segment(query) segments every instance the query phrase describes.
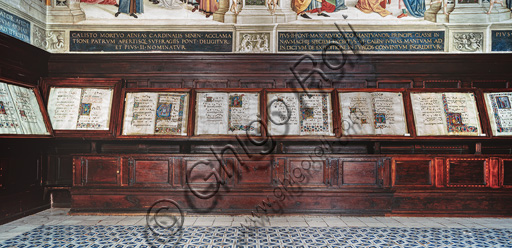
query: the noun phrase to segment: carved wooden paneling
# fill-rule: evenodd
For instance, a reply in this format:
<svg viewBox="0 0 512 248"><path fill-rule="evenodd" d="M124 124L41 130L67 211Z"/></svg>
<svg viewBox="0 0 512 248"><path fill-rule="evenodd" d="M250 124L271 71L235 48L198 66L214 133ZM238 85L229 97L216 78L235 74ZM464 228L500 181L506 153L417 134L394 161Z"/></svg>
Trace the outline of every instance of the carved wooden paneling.
<svg viewBox="0 0 512 248"><path fill-rule="evenodd" d="M70 155L48 155L48 163L46 185L49 186L67 186L72 184L72 179L73 173L72 169L73 157Z"/></svg>
<svg viewBox="0 0 512 248"><path fill-rule="evenodd" d="M362 160L344 160L340 162L340 167L339 171L340 175L340 182L341 186L365 186L376 187L380 185L378 174L378 169L379 161L377 160L372 161Z"/></svg>
<svg viewBox="0 0 512 248"><path fill-rule="evenodd" d="M206 158L190 157L185 157L184 160L185 167L185 171L182 171L184 180L183 181L185 187L187 183L186 180L188 176L188 182L193 188L200 187L209 188L213 188L218 183L226 179L225 173L221 169L219 162L213 157ZM227 163L231 166L230 169L232 169L234 165L234 161L230 158Z"/></svg>
<svg viewBox="0 0 512 248"><path fill-rule="evenodd" d="M427 81L423 81L423 87L426 88L460 88L461 86L461 81L459 80L425 80Z"/></svg>
<svg viewBox="0 0 512 248"><path fill-rule="evenodd" d="M369 83L365 80L361 81L333 81L332 86L334 88L367 88L368 84Z"/></svg>
<svg viewBox="0 0 512 248"><path fill-rule="evenodd" d="M116 157L86 157L78 160L79 164L78 166L81 174L77 179L80 181L74 183L83 186L116 186L120 184L120 158Z"/></svg>
<svg viewBox="0 0 512 248"><path fill-rule="evenodd" d="M413 81L411 80L379 80L381 81L377 81L377 88L412 88L413 86Z"/></svg>
<svg viewBox="0 0 512 248"><path fill-rule="evenodd" d="M434 180L434 171L433 160L426 158L394 158L392 166L393 166L392 174L393 182L393 186L433 186Z"/></svg>
<svg viewBox="0 0 512 248"><path fill-rule="evenodd" d="M128 182L129 186L148 187L167 187L172 186L173 166L172 162L172 158L136 158L128 160L129 172L129 176Z"/></svg>
<svg viewBox="0 0 512 248"><path fill-rule="evenodd" d="M228 82L228 80L195 80L194 83L194 88L227 88L229 87Z"/></svg>
<svg viewBox="0 0 512 248"><path fill-rule="evenodd" d="M447 185L453 187L483 187L488 186L488 160L484 159L474 158L476 159L468 158L462 158L458 159L450 158L446 159L447 181Z"/></svg>
<svg viewBox="0 0 512 248"><path fill-rule="evenodd" d="M294 186L309 187L325 187L329 185L329 171L327 167L326 160L321 160L313 158L307 157L301 158L294 158L288 160L289 164L288 165L287 172L290 176L298 184Z"/></svg>
<svg viewBox="0 0 512 248"><path fill-rule="evenodd" d="M508 88L509 86L509 82L506 80L476 80L471 82L471 87L474 88Z"/></svg>
<svg viewBox="0 0 512 248"><path fill-rule="evenodd" d="M272 185L272 175L273 171L272 160L267 160L257 161L247 160L249 161L244 161L244 165L237 163L238 167L237 172L237 185L244 187L267 187Z"/></svg>
<svg viewBox="0 0 512 248"><path fill-rule="evenodd" d="M240 80L239 83L239 87L242 88L263 88L267 89L276 88L276 84L275 80Z"/></svg>
<svg viewBox="0 0 512 248"><path fill-rule="evenodd" d="M179 81L161 80L151 80L149 83L148 87L151 88L183 88L184 86L184 82L183 81Z"/></svg>
<svg viewBox="0 0 512 248"><path fill-rule="evenodd" d="M502 183L503 187L512 187L512 160L508 159L503 159L502 162L502 173L501 171L502 179Z"/></svg>

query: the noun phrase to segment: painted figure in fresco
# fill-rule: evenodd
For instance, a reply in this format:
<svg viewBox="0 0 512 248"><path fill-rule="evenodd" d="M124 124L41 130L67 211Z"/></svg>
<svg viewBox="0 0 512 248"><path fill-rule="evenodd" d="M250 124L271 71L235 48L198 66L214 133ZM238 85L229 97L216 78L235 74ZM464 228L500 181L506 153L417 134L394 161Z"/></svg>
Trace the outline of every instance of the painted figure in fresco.
<svg viewBox="0 0 512 248"><path fill-rule="evenodd" d="M355 7L365 13L371 13L375 12L384 17L392 14L382 6L382 2L385 0L358 0L358 1ZM385 2L384 2L384 6L385 6Z"/></svg>
<svg viewBox="0 0 512 248"><path fill-rule="evenodd" d="M401 9L403 13L396 17L400 18L408 16L407 12L412 16L418 18L420 18L424 16L425 8L425 1L423 0L399 0L399 9Z"/></svg>
<svg viewBox="0 0 512 248"><path fill-rule="evenodd" d="M502 1L494 0L489 0L490 6L488 11L487 14L490 14L492 9L493 9L494 4L496 3L502 5L503 5L503 2ZM507 0L509 1L511 0ZM507 3L508 5L508 2Z"/></svg>
<svg viewBox="0 0 512 248"><path fill-rule="evenodd" d="M117 0L81 0L79 1L85 3L98 4L113 5L118 6L117 2L115 1Z"/></svg>
<svg viewBox="0 0 512 248"><path fill-rule="evenodd" d="M194 12L199 9L199 0L181 0L181 2L188 4L193 6L193 9L190 11Z"/></svg>
<svg viewBox="0 0 512 248"><path fill-rule="evenodd" d="M308 19L312 19L305 12L314 13L319 13L316 15L320 16L328 17L330 16L325 13L328 12L330 13L348 9L345 4L345 0L294 0L292 3L292 8L302 17Z"/></svg>
<svg viewBox="0 0 512 248"><path fill-rule="evenodd" d="M118 12L115 15L115 17L118 17L120 13L125 13L135 18L139 17L135 14L138 13L143 13L143 0L120 0Z"/></svg>
<svg viewBox="0 0 512 248"><path fill-rule="evenodd" d="M204 13L206 14L206 18L207 18L213 14L218 9L219 5L219 0L198 0L199 2L199 10Z"/></svg>

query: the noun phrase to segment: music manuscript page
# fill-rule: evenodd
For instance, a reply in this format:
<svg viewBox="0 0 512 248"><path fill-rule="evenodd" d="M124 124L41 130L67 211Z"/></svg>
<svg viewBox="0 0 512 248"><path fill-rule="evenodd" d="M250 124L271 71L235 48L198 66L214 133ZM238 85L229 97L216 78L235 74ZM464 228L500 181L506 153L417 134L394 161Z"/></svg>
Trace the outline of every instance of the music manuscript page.
<svg viewBox="0 0 512 248"><path fill-rule="evenodd" d="M321 135L334 136L333 130L332 119L331 97L329 93L286 93L268 93L268 120L269 131L271 135Z"/></svg>
<svg viewBox="0 0 512 248"><path fill-rule="evenodd" d="M342 123L342 130L345 135L403 135L407 134L407 127L404 106L402 93L398 92L344 92L339 94Z"/></svg>
<svg viewBox="0 0 512 248"><path fill-rule="evenodd" d="M48 113L51 119L52 125L55 130L109 130L113 93L113 88L79 88L51 87L48 102Z"/></svg>
<svg viewBox="0 0 512 248"><path fill-rule="evenodd" d="M42 113L36 96L33 89L4 83L0 81L0 134L5 134L48 135L49 133L46 127Z"/></svg>
<svg viewBox="0 0 512 248"><path fill-rule="evenodd" d="M235 92L221 92L203 93L197 93L196 116L196 135L217 134L245 134L246 132L252 135L260 135L260 126L259 121L260 117L259 104L259 93Z"/></svg>
<svg viewBox="0 0 512 248"><path fill-rule="evenodd" d="M458 135L477 136L481 134L481 128L475 98L473 93L461 93L447 92L445 93L411 93L411 99L417 135L422 136L451 135Z"/></svg>
<svg viewBox="0 0 512 248"><path fill-rule="evenodd" d="M512 135L512 110L511 106L512 96L512 92L498 92L494 93L484 93L487 111L488 113L492 131L494 136L503 136Z"/></svg>
<svg viewBox="0 0 512 248"><path fill-rule="evenodd" d="M176 135L187 136L188 110L188 93L143 92L126 93L125 104L125 108L122 135Z"/></svg>

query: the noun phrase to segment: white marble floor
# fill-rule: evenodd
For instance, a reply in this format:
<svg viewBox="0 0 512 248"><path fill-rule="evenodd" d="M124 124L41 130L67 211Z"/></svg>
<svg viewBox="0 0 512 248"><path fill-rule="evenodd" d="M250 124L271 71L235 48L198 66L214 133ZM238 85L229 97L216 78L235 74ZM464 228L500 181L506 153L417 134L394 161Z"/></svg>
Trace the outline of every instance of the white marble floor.
<svg viewBox="0 0 512 248"><path fill-rule="evenodd" d="M307 215L290 215L288 216L270 216L267 221L261 222L262 226L269 227L369 227L436 228L477 228L512 229L512 218L467 218L445 217L356 217L328 215L323 216ZM0 242L4 241L43 225L137 225L141 226L146 225L146 217L143 215L134 216L104 215L68 215L69 209L59 208L53 208L38 213L0 226ZM236 216L222 215L186 215L184 219L184 226L239 226L242 224L248 225L252 217L249 215Z"/></svg>

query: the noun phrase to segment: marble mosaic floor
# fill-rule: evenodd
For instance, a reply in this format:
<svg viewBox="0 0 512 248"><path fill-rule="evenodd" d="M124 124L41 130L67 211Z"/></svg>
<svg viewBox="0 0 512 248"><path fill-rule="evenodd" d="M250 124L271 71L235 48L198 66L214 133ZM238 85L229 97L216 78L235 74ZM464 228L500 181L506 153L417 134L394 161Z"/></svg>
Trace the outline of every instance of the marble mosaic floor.
<svg viewBox="0 0 512 248"><path fill-rule="evenodd" d="M245 228L240 224L247 224L248 216L185 216L183 227L171 235L146 227L146 216L67 216L68 209L51 209L0 226L0 247L172 247L512 247L512 218L473 218L375 217L303 216L279 216L273 217L254 228Z"/></svg>

